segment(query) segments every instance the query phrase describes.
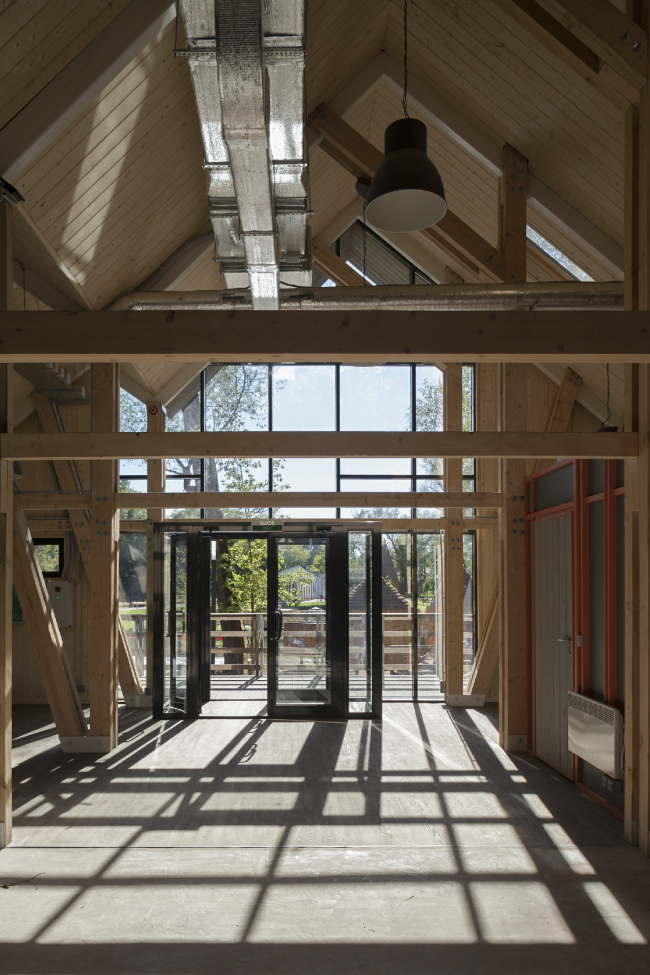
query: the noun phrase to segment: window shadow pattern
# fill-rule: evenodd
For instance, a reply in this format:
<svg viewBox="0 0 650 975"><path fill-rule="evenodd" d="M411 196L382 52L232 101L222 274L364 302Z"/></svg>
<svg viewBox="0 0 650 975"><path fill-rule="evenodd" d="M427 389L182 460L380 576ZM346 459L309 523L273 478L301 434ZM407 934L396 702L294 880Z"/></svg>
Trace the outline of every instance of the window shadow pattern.
<svg viewBox="0 0 650 975"><path fill-rule="evenodd" d="M340 972L462 972L571 970L577 972L647 971L650 954L650 863L622 842L620 822L532 758L503 753L487 713L411 703L386 705L383 722L272 722L264 718L190 722L156 721L138 712L122 710L120 748L105 757L61 755L44 709L16 722L15 844L0 854L0 886L4 919L3 970L26 972Z"/></svg>

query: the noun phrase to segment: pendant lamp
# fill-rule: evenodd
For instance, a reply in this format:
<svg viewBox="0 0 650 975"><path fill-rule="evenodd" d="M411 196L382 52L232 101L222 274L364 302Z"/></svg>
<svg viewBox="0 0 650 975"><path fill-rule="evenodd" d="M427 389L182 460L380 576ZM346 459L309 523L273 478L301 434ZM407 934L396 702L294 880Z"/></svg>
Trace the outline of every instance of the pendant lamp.
<svg viewBox="0 0 650 975"><path fill-rule="evenodd" d="M394 232L410 232L424 229L440 221L445 214L447 209L442 180L435 166L427 157L427 129L424 123L408 116L407 101L407 0L404 3L404 85L403 100L404 118L391 123L385 131L385 159L377 170L367 191L365 216L369 224L379 231Z"/></svg>

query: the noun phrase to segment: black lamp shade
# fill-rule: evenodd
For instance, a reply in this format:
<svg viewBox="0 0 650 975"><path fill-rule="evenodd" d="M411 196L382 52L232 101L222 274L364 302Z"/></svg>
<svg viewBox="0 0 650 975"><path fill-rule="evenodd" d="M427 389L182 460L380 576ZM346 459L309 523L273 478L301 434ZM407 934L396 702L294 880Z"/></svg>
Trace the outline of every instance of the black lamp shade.
<svg viewBox="0 0 650 975"><path fill-rule="evenodd" d="M389 232L409 232L423 229L436 223L445 215L447 208L442 181L437 169L427 156L427 130L424 123L416 119L405 118L395 121L388 126L385 133L385 158L372 179L367 195L366 218L369 224L378 230Z"/></svg>

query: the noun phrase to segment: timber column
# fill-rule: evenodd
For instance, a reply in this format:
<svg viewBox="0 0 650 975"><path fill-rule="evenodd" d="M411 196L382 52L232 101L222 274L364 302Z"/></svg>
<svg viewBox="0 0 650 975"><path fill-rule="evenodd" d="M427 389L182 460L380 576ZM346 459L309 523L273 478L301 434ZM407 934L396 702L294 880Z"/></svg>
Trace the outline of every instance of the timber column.
<svg viewBox="0 0 650 975"><path fill-rule="evenodd" d="M451 705L462 703L456 696L463 694L463 612L464 590L463 529L463 508L446 510L445 555L445 585L444 592L446 701ZM462 365L458 363L447 363L444 381L444 423L446 431L462 431ZM444 461L445 491L462 492L462 458L451 458Z"/></svg>
<svg viewBox="0 0 650 975"><path fill-rule="evenodd" d="M119 513L115 508L118 476L118 462L114 460L98 460L91 463L91 530L92 556L90 562L91 617L90 676L90 736L100 740L97 751L109 751L116 746L118 738L118 622L119 602L118 575ZM93 432L114 433L118 429L119 384L118 368L116 364L94 363L92 367L92 396L91 415Z"/></svg>
<svg viewBox="0 0 650 975"><path fill-rule="evenodd" d="M525 610L526 591L524 479L526 475L526 461L506 459L502 463L502 487L504 502L499 514L499 523L501 547L501 630L502 638L500 658L500 744L506 751L526 751L526 643ZM527 430L526 364L503 364L502 369L502 428L507 431Z"/></svg>
<svg viewBox="0 0 650 975"><path fill-rule="evenodd" d="M152 523L164 521L164 509L160 508L153 509L149 508L147 512L147 591L146 595L147 615L146 644L147 661L146 666L146 683L145 692L148 696L153 694L153 538ZM147 488L149 492L165 492L165 459L147 459ZM165 431L165 417L161 402L149 402L147 406L147 432L160 433Z"/></svg>
<svg viewBox="0 0 650 975"><path fill-rule="evenodd" d="M500 745L512 752L526 751L526 705L527 683L525 610L526 592L526 572L524 484L526 461L506 459L502 461L502 489L505 502L499 513L501 552L501 632L502 638L500 660ZM501 183L501 238L506 267L506 282L526 282L526 209L528 160L507 142L503 148L503 173ZM527 427L527 368L525 364L503 364L501 368L501 429L505 431L525 431Z"/></svg>
<svg viewBox="0 0 650 975"><path fill-rule="evenodd" d="M0 732L2 739L0 746L0 849L11 842L12 823L12 639L13 469L13 462L0 461ZM10 205L0 192L0 310L13 310L13 286L12 211ZM13 432L13 391L12 387L13 365L1 364L0 369L0 432Z"/></svg>

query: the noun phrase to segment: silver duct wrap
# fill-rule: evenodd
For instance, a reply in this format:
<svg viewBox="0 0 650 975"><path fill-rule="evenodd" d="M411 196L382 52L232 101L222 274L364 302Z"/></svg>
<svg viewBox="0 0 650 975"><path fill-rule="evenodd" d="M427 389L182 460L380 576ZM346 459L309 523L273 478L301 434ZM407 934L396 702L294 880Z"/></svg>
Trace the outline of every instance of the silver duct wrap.
<svg viewBox="0 0 650 975"><path fill-rule="evenodd" d="M304 91L305 32L305 0L179 0L187 37L188 58L203 140L208 183L209 215L213 226L217 250L228 288L250 288L250 299L255 309L278 309L280 285L308 286L310 282L306 175L307 161Z"/></svg>

